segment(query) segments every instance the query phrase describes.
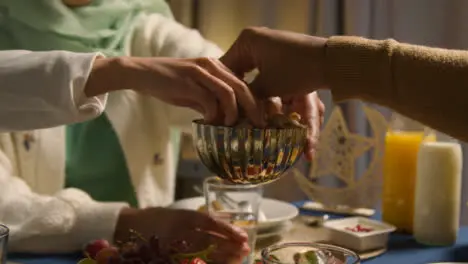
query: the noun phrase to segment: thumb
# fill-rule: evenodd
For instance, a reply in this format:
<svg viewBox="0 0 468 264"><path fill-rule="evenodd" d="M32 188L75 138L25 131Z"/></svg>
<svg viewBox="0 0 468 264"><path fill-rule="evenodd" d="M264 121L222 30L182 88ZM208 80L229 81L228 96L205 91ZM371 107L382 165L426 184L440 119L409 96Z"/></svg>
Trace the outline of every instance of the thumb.
<svg viewBox="0 0 468 264"><path fill-rule="evenodd" d="M245 73L251 71L257 67L254 61L253 54L251 54L251 49L249 48L249 44L248 36L247 38L243 32L239 37L228 50L219 60L235 74L239 77L243 78Z"/></svg>

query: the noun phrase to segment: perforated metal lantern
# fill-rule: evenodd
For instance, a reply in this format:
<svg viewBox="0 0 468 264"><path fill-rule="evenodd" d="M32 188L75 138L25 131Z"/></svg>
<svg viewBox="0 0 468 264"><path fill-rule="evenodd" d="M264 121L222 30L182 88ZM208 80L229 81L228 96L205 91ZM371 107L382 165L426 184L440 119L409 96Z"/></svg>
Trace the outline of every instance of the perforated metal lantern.
<svg viewBox="0 0 468 264"><path fill-rule="evenodd" d="M203 123L203 120L194 120L192 125L194 144L196 151L202 162L208 169L219 177L236 184L257 184L270 182L276 180L288 169L293 166L302 154L306 141L307 128L283 128L279 129L267 128L263 129L230 127L207 125Z"/></svg>

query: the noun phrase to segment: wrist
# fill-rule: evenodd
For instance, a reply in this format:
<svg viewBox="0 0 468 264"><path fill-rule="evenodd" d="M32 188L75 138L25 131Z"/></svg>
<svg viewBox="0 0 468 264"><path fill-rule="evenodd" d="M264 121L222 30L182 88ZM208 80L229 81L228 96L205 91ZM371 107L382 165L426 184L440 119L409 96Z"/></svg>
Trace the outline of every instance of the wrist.
<svg viewBox="0 0 468 264"><path fill-rule="evenodd" d="M91 72L87 80L84 92L87 97L91 97L96 96L107 93L113 91L126 89L126 81L125 81L127 74L125 74L126 70L126 58L124 57L109 58L97 57L94 62Z"/></svg>

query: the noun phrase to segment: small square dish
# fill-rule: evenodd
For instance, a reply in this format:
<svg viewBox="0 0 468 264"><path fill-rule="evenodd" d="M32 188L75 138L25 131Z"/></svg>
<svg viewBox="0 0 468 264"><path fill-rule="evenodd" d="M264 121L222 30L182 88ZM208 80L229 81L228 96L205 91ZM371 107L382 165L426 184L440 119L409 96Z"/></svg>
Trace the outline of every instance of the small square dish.
<svg viewBox="0 0 468 264"><path fill-rule="evenodd" d="M322 225L327 228L328 228L330 236L330 240L334 243L343 247L359 252L363 252L380 248L385 248L387 244L389 234L397 229L393 226L386 223L362 217L349 217L341 219L327 221Z"/></svg>

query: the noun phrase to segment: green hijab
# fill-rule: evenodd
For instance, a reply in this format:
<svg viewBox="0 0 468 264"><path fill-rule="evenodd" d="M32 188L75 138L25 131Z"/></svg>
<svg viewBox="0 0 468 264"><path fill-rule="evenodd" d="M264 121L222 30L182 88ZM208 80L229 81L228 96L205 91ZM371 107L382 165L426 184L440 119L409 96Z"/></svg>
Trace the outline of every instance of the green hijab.
<svg viewBox="0 0 468 264"><path fill-rule="evenodd" d="M0 5L0 49L23 49L39 51L50 50L66 50L78 52L89 52L100 51L109 56L123 55L125 37L140 15L151 13L156 13L172 17L170 9L165 0L93 0L89 5L76 8L71 8L63 4L61 0L1 0Z"/></svg>

